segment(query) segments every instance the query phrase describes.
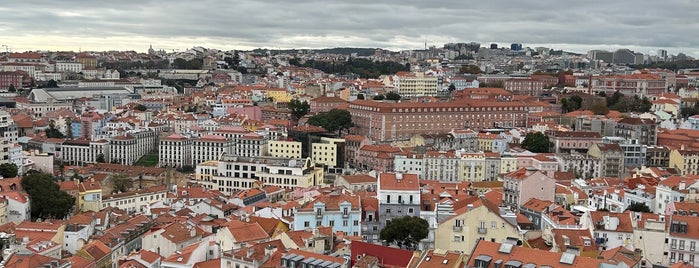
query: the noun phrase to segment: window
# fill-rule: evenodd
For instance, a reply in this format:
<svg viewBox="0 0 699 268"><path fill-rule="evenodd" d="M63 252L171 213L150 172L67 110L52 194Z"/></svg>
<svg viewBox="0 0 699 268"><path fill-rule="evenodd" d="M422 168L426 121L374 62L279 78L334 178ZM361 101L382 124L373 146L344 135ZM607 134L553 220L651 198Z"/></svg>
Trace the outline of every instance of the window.
<svg viewBox="0 0 699 268"><path fill-rule="evenodd" d="M387 208L386 211L387 214L391 213L391 209L389 208Z"/></svg>
<svg viewBox="0 0 699 268"><path fill-rule="evenodd" d="M672 239L671 242L671 249L676 249L677 247L677 241L676 239Z"/></svg>
<svg viewBox="0 0 699 268"><path fill-rule="evenodd" d="M679 248L680 250L684 250L685 246L685 240L679 240Z"/></svg>
<svg viewBox="0 0 699 268"><path fill-rule="evenodd" d="M304 223L304 227L310 227L310 222L309 221L305 221Z"/></svg>
<svg viewBox="0 0 699 268"><path fill-rule="evenodd" d="M386 203L389 204L391 203L391 197L392 196L388 195L386 197Z"/></svg>
<svg viewBox="0 0 699 268"><path fill-rule="evenodd" d="M354 226L358 226L359 225L359 221L358 220L354 220L353 224Z"/></svg>
<svg viewBox="0 0 699 268"><path fill-rule="evenodd" d="M408 213L412 214L413 212L414 214L414 209L413 208L409 208L408 211Z"/></svg>
<svg viewBox="0 0 699 268"><path fill-rule="evenodd" d="M690 244L690 251L695 251L696 249L696 243L695 241L691 241Z"/></svg>
<svg viewBox="0 0 699 268"><path fill-rule="evenodd" d="M343 220L343 225L344 227L348 226L348 220Z"/></svg>
<svg viewBox="0 0 699 268"><path fill-rule="evenodd" d="M322 226L322 222L321 221L317 221L316 223L316 227L318 227Z"/></svg>
<svg viewBox="0 0 699 268"><path fill-rule="evenodd" d="M334 220L330 220L329 222L329 226L332 226L330 227L334 226Z"/></svg>
<svg viewBox="0 0 699 268"><path fill-rule="evenodd" d="M496 229L497 227L497 223L495 221L491 221L491 229Z"/></svg>
<svg viewBox="0 0 699 268"><path fill-rule="evenodd" d="M348 215L348 208L344 207L346 208L343 208L343 215Z"/></svg>

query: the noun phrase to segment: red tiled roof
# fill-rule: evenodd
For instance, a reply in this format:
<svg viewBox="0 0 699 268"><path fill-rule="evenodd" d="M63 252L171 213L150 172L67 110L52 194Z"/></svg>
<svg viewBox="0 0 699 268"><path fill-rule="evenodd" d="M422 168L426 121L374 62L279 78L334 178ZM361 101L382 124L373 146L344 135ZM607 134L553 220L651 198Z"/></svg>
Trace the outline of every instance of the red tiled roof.
<svg viewBox="0 0 699 268"><path fill-rule="evenodd" d="M419 190L418 176L415 174L407 174L385 173L381 173L379 177L379 184L378 188L381 190L392 190L415 191Z"/></svg>

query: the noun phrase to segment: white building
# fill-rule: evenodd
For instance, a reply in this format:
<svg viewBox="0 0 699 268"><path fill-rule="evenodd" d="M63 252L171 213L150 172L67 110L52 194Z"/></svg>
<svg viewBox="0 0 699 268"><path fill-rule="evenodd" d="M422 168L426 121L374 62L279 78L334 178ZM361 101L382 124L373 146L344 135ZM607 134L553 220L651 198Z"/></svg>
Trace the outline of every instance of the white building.
<svg viewBox="0 0 699 268"><path fill-rule="evenodd" d="M234 144L231 140L219 135L205 135L200 138L193 141L192 150L192 159L193 165L197 165L203 162L214 160L218 160L223 154L229 154L233 152L233 148Z"/></svg>
<svg viewBox="0 0 699 268"><path fill-rule="evenodd" d="M69 72L78 73L82 72L83 67L82 63L76 62L57 62L55 65L55 71L58 72Z"/></svg>
<svg viewBox="0 0 699 268"><path fill-rule="evenodd" d="M141 190L109 195L102 195L102 208L111 207L115 207L130 212L144 213L151 203L166 200L166 185L162 186L156 186Z"/></svg>
<svg viewBox="0 0 699 268"><path fill-rule="evenodd" d="M173 134L159 140L159 166L164 167L173 167L192 166L192 151L193 139L177 134Z"/></svg>

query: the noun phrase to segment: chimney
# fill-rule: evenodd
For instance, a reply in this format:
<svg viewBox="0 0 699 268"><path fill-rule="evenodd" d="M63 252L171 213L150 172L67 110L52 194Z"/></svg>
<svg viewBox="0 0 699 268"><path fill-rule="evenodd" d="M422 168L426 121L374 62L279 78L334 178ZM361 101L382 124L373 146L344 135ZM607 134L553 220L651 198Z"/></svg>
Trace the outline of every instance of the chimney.
<svg viewBox="0 0 699 268"><path fill-rule="evenodd" d="M396 180L398 180L398 181L402 180L403 174L401 173L396 173L395 176L396 176Z"/></svg>
<svg viewBox="0 0 699 268"><path fill-rule="evenodd" d="M679 190L684 190L686 187L686 182L684 181L680 181L678 186Z"/></svg>
<svg viewBox="0 0 699 268"><path fill-rule="evenodd" d="M277 247L271 245L267 245L265 248L265 256L270 256L276 252L277 251Z"/></svg>
<svg viewBox="0 0 699 268"><path fill-rule="evenodd" d="M192 237L196 236L196 231L195 227L190 227L190 237Z"/></svg>
<svg viewBox="0 0 699 268"><path fill-rule="evenodd" d="M474 205L472 204L468 204L467 207L467 211L472 211L474 209Z"/></svg>

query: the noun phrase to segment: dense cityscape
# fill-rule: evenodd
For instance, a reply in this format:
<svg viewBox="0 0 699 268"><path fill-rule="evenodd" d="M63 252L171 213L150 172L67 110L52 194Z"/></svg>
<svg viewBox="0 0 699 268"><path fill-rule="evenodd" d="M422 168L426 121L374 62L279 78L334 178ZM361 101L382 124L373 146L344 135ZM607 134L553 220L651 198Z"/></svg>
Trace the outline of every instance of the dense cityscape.
<svg viewBox="0 0 699 268"><path fill-rule="evenodd" d="M592 50L584 53L520 44L457 42L398 52L379 48L221 50L197 46L180 50L159 49L157 44L131 51L15 51L5 44L0 54L0 176L0 267L166 267L170 268L339 267L695 267L699 237L699 61L684 53Z"/></svg>

